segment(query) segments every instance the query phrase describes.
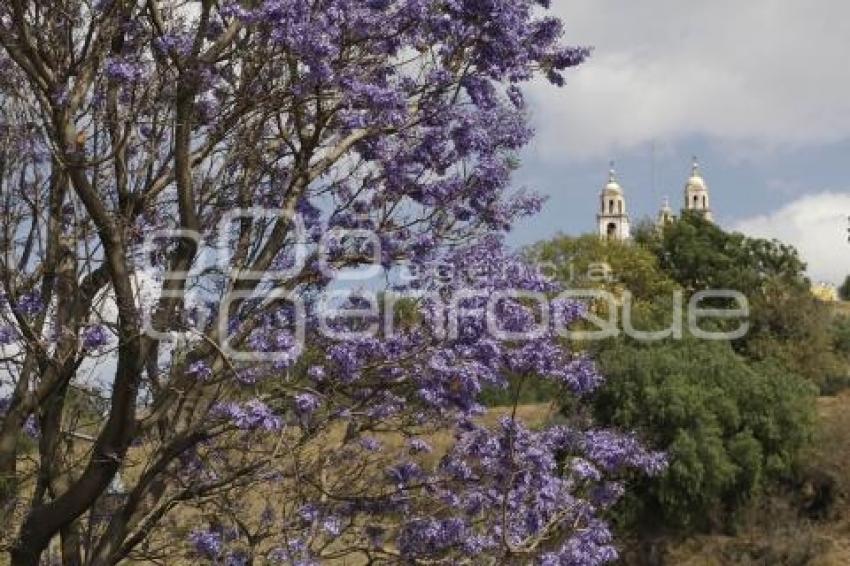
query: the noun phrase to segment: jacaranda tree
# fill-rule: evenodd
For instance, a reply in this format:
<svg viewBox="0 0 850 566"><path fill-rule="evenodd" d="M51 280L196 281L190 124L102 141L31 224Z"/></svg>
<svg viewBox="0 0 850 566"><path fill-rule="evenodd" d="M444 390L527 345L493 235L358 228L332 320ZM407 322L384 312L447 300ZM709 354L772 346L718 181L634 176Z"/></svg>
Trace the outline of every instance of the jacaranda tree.
<svg viewBox="0 0 850 566"><path fill-rule="evenodd" d="M562 349L555 329L582 314L570 301L535 303L517 292L552 295L556 290L523 261L504 252L499 237L517 218L539 209L541 200L508 187L516 152L529 140L519 85L539 74L560 85L563 71L583 61L588 50L561 45L562 28L542 0L7 0L0 5L0 222L2 306L0 395L0 543L17 566L58 559L64 564L113 564L125 560L308 564L338 559L392 562L598 564L615 558L613 542L598 512L618 496L617 470L627 465L657 472L664 460L615 431L559 427L531 431L509 417L494 428L482 426L477 396L482 387L547 378L580 395L600 382L591 362ZM338 270L378 264L398 291L418 314L395 320L390 302L377 308L364 290L346 297ZM454 440L439 456L426 456L436 431ZM545 312L554 323L536 331ZM407 277L391 276L404 265Z"/></svg>

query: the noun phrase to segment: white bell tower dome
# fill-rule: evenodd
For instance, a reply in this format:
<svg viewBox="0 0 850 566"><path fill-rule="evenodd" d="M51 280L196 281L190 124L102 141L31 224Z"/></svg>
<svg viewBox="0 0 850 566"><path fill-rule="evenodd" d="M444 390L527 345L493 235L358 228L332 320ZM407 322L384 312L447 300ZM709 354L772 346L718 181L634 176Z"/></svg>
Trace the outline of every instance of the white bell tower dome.
<svg viewBox="0 0 850 566"><path fill-rule="evenodd" d="M600 207L597 215L598 227L598 233L601 238L607 239L626 240L630 238L629 218L627 213L623 191L616 179L613 161L611 163L608 182L602 190L600 196Z"/></svg>
<svg viewBox="0 0 850 566"><path fill-rule="evenodd" d="M684 196L685 202L684 209L696 211L709 221L713 221L710 205L708 188L704 180L699 171L699 165L695 156L693 160L691 176L687 180L684 191Z"/></svg>
<svg viewBox="0 0 850 566"><path fill-rule="evenodd" d="M662 205L659 211L656 223L659 228L660 228L675 221L675 217L672 209L669 204L669 201L667 197L665 197Z"/></svg>

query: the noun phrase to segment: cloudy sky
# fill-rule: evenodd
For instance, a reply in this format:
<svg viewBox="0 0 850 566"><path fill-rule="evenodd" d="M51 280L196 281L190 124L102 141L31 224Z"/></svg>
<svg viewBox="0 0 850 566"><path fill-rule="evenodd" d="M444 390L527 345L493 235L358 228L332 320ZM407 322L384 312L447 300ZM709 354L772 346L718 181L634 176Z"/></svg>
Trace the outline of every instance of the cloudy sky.
<svg viewBox="0 0 850 566"><path fill-rule="evenodd" d="M594 230L596 196L607 176L608 160L614 160L633 220L656 212L665 194L678 209L692 154L698 156L710 190L716 219L725 227L760 236L777 237L798 246L816 280L840 281L850 270L850 243L846 240L850 208L850 3L845 0L735 0L642 0L553 0L553 9L566 21L568 43L594 46L592 60L570 74L567 86L560 89L541 83L533 85L527 93L538 138L524 154L518 183L551 196L542 215L520 226L512 238L519 245L562 232L576 234Z"/></svg>

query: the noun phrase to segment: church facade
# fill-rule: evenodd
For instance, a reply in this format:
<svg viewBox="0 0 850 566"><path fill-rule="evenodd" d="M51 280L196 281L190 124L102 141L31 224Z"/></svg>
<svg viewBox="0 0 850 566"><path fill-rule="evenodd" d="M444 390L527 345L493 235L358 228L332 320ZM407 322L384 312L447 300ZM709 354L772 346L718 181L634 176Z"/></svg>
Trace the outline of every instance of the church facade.
<svg viewBox="0 0 850 566"><path fill-rule="evenodd" d="M630 222L623 189L617 180L615 171L612 164L609 173L608 181L600 193L600 203L597 215L598 235L603 238L608 239L626 240L630 238ZM708 187L699 170L699 165L695 157L693 162L691 174L685 183L684 194L683 210L695 211L709 221L713 221ZM666 197L657 217L657 224L661 226L675 220L675 216Z"/></svg>

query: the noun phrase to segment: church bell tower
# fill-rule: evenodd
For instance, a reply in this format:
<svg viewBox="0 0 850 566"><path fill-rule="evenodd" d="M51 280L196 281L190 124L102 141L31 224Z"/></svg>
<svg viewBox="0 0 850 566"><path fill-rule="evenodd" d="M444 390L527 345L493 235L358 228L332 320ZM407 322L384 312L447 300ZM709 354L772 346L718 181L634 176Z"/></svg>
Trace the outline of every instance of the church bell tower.
<svg viewBox="0 0 850 566"><path fill-rule="evenodd" d="M607 239L626 240L630 238L629 218L627 213L623 191L616 178L613 161L610 166L608 183L603 188L600 195L600 207L597 215L598 227L598 233L601 238Z"/></svg>
<svg viewBox="0 0 850 566"><path fill-rule="evenodd" d="M663 229L663 227L674 222L675 218L673 211L669 204L669 200L665 197L662 205L657 216L656 225L659 229Z"/></svg>
<svg viewBox="0 0 850 566"><path fill-rule="evenodd" d="M713 218L710 206L708 188L704 180L699 171L699 165L695 156L693 160L691 175L686 182L684 193L684 209L696 211L709 221L713 221Z"/></svg>

